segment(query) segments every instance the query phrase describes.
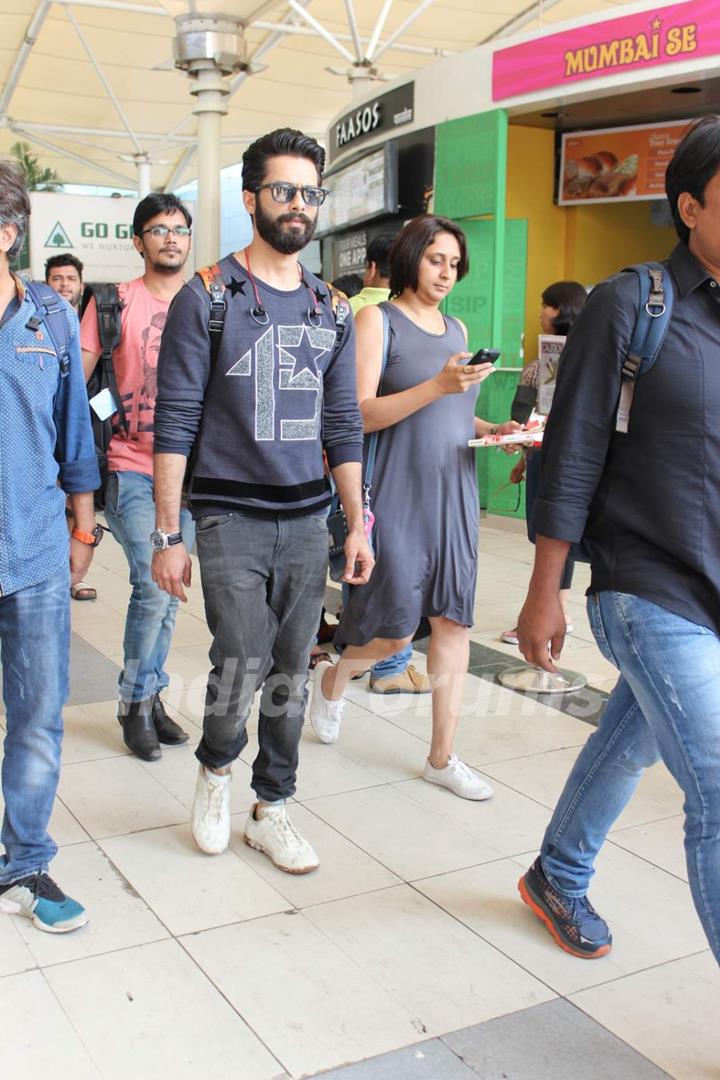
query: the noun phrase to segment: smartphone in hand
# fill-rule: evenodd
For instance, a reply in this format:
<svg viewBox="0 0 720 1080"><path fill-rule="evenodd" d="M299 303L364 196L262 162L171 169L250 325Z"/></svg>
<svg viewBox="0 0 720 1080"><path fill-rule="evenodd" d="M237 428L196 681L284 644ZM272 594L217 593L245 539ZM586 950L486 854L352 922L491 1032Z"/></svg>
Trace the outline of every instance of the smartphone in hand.
<svg viewBox="0 0 720 1080"><path fill-rule="evenodd" d="M465 361L465 364L472 366L480 364L494 363L500 358L501 354L500 350L483 348L474 354L470 359Z"/></svg>

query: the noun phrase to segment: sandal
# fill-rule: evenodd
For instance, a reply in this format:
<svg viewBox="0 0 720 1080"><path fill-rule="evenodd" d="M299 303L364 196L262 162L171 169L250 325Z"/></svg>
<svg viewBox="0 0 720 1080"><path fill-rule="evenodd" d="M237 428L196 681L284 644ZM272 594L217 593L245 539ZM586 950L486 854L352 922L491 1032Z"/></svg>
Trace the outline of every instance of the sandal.
<svg viewBox="0 0 720 1080"><path fill-rule="evenodd" d="M70 590L72 599L80 601L93 601L97 599L97 590L86 583L81 581L72 586Z"/></svg>
<svg viewBox="0 0 720 1080"><path fill-rule="evenodd" d="M308 668L309 671L313 671L319 662L328 662L332 663L332 658L329 653L322 651L310 654Z"/></svg>

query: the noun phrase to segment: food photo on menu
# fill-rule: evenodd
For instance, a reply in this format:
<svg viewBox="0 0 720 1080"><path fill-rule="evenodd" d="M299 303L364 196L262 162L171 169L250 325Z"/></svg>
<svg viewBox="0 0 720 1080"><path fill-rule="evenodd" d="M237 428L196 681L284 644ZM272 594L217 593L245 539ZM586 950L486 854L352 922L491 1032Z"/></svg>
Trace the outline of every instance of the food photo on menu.
<svg viewBox="0 0 720 1080"><path fill-rule="evenodd" d="M571 205L580 202L601 202L664 199L665 170L689 121L663 123L594 131L566 133L562 137L561 171L558 196L559 205Z"/></svg>

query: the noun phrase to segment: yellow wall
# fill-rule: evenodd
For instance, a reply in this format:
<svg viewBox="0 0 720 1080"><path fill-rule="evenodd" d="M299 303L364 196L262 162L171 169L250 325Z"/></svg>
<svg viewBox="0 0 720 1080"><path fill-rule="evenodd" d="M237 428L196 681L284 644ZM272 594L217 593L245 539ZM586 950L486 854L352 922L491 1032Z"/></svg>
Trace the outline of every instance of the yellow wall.
<svg viewBox="0 0 720 1080"><path fill-rule="evenodd" d="M652 225L650 218L650 202L640 202L635 204L606 204L564 209L567 216L565 265L568 278L590 285L616 272L623 267L632 263L667 258L677 239L674 228Z"/></svg>
<svg viewBox="0 0 720 1080"><path fill-rule="evenodd" d="M528 222L528 259L526 288L525 355L526 361L535 358L539 323L540 299L542 291L550 284L565 277L565 211L553 203L554 169L554 133L543 129L510 125L508 131L507 192L507 218L526 218Z"/></svg>
<svg viewBox="0 0 720 1080"><path fill-rule="evenodd" d="M646 202L631 204L596 204L578 207L558 207L554 202L554 133L550 130L523 127L510 124L508 137L507 217L528 219L528 251L525 338L525 359L532 360L536 353L540 299L543 289L556 280L576 280L591 286L630 263L666 258L677 240L674 229L652 225L650 218L650 204Z"/></svg>

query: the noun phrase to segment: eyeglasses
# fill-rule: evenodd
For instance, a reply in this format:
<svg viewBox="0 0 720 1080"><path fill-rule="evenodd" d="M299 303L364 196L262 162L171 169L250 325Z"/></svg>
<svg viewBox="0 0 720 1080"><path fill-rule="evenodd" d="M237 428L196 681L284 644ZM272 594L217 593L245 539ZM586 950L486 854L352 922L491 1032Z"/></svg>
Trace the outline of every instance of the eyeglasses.
<svg viewBox="0 0 720 1080"><path fill-rule="evenodd" d="M299 190L306 205L311 206L321 206L329 192L322 187L310 186L298 186L285 182L276 182L259 185L254 192L266 189L270 190L273 201L282 204L289 204L294 198Z"/></svg>
<svg viewBox="0 0 720 1080"><path fill-rule="evenodd" d="M149 234L155 238L159 239L163 239L172 234L177 237L190 237L192 234L192 229L187 226L183 226L169 227L165 225L156 225L142 231L142 236Z"/></svg>

